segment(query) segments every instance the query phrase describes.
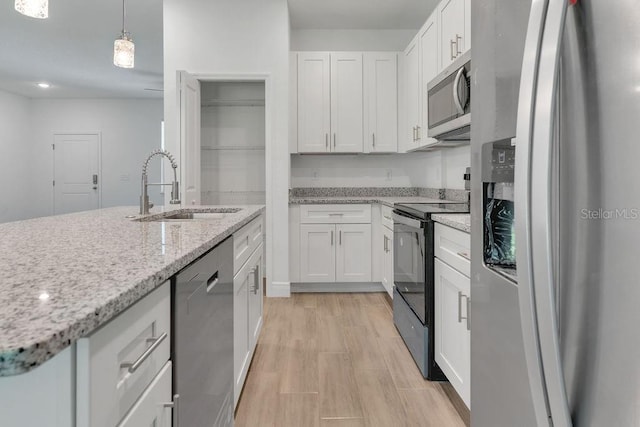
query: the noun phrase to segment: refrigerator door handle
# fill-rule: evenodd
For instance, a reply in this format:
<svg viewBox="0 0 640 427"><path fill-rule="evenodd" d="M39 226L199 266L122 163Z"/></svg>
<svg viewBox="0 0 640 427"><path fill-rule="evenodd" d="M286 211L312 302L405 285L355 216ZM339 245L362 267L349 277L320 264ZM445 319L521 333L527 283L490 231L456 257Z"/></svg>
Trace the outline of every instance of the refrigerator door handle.
<svg viewBox="0 0 640 427"><path fill-rule="evenodd" d="M551 244L551 155L560 47L568 4L567 0L532 0L523 61L516 131L515 214L518 219L516 227L516 252L518 272L518 289L521 323L531 392L538 425L552 425L556 427L572 427L561 362L554 296L554 283Z"/></svg>

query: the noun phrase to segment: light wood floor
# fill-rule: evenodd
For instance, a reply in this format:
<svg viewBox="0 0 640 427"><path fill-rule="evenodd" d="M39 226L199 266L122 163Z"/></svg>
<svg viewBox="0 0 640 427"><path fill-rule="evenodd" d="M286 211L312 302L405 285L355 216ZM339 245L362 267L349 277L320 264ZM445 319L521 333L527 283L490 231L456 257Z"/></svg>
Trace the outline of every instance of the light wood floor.
<svg viewBox="0 0 640 427"><path fill-rule="evenodd" d="M291 298L265 298L263 329L236 413L236 427L260 427L264 426L285 427L398 427L403 426L432 427L465 426L445 391L445 385L424 380L394 326L391 309L382 293L338 294L309 294L293 294Z"/></svg>

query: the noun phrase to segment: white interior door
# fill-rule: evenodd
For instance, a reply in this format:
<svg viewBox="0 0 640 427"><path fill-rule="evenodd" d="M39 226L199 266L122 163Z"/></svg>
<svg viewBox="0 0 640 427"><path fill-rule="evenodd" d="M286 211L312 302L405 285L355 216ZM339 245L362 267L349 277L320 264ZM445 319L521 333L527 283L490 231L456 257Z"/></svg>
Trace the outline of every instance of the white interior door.
<svg viewBox="0 0 640 427"><path fill-rule="evenodd" d="M53 182L54 198L54 214L60 214L97 209L100 207L100 188L101 182L99 170L99 134L55 134L53 148L54 156L54 178Z"/></svg>
<svg viewBox="0 0 640 427"><path fill-rule="evenodd" d="M201 200L201 163L200 159L201 145L201 98L200 83L195 77L181 70L178 74L180 93L179 101L180 127L181 167L181 196L183 205L199 205Z"/></svg>

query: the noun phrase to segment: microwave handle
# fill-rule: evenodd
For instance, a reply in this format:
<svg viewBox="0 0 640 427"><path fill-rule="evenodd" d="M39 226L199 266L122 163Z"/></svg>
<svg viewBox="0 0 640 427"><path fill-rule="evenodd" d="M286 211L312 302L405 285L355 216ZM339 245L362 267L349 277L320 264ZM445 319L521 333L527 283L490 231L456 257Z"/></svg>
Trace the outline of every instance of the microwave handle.
<svg viewBox="0 0 640 427"><path fill-rule="evenodd" d="M461 78L466 68L462 67L458 70L453 85L453 97L455 105L457 109L460 114L464 114L464 107L463 107L458 95L458 88L460 81Z"/></svg>

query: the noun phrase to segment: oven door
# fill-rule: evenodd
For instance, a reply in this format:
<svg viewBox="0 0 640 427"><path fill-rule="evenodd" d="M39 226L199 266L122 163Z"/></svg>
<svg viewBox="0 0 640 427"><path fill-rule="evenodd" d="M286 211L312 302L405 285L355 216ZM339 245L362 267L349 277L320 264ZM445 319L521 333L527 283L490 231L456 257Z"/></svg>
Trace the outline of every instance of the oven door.
<svg viewBox="0 0 640 427"><path fill-rule="evenodd" d="M397 290L418 317L423 324L427 325L428 313L425 274L426 247L425 242L425 229L427 222L410 217L398 211L394 211L393 215L394 223L394 283Z"/></svg>

